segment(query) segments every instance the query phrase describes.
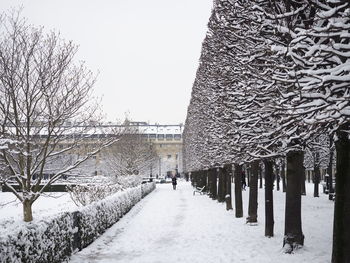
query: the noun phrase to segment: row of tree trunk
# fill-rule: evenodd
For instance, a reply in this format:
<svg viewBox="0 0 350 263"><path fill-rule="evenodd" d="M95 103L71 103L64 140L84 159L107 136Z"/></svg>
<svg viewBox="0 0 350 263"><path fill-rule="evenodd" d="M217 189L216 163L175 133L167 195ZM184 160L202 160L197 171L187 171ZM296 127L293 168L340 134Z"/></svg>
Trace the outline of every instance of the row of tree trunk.
<svg viewBox="0 0 350 263"><path fill-rule="evenodd" d="M302 232L301 213L301 199L303 180L303 152L290 152L287 156L287 178L284 174L285 167L282 165L281 170L282 188L286 194L285 235L283 243L286 252L291 253L295 248L304 245L304 236ZM243 168L241 164L234 164L234 168L230 165L208 169L209 170L191 172L191 181L193 186L200 187L204 186L210 198L219 202L226 202L226 209L229 210L233 209L231 187L232 179L234 179L234 201L235 217L239 218L243 217L242 184L242 178ZM259 161L254 161L250 163L250 169L247 171L248 175L249 195L248 214L246 222L249 224L256 224L258 221L258 215L257 211L258 205L258 187L263 188L262 172ZM270 158L263 161L264 165L265 189L265 236L270 237L274 237L274 224L273 193L274 181L273 166L274 162ZM276 176L277 187L279 191L279 176Z"/></svg>
<svg viewBox="0 0 350 263"><path fill-rule="evenodd" d="M350 141L346 132L338 132L338 139L335 143L337 155L336 169L337 173L336 180L336 190L333 235L333 239L332 262L350 262L350 194L348 190L350 187ZM288 253L292 252L296 248L304 245L304 236L302 231L301 212L301 196L304 190L305 176L305 172L303 168L303 152L296 151L292 151L287 154L287 176L285 176L285 167L282 163L281 170L282 188L286 195L285 224L285 231L283 245ZM206 171L191 172L191 181L194 186L205 186L211 198L220 202L226 202L226 209L232 209L231 192L232 168L230 164L222 168L213 168ZM265 172L265 235L269 237L273 236L274 221L273 210L273 196L272 191L273 187L272 164L270 160L264 160ZM253 161L250 166L249 186L250 184L249 201L247 223L256 223L258 217L257 212L258 198L258 182L260 178L260 189L262 186L262 174L260 170L258 161ZM236 217L243 217L241 179L242 165L234 164L235 192L235 213ZM332 167L328 167L328 174L332 176L331 171ZM315 185L320 182L315 174ZM314 191L314 196L318 196L318 191ZM332 179L330 182L330 191L332 188Z"/></svg>

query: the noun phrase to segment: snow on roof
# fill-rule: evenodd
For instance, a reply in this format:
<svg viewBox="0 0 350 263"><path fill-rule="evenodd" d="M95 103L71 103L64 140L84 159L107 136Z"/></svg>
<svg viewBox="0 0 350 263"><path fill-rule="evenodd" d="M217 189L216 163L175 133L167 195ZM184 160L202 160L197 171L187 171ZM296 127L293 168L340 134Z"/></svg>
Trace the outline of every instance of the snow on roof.
<svg viewBox="0 0 350 263"><path fill-rule="evenodd" d="M183 126L181 125L148 125L146 126L141 126L139 127L141 132L145 134L182 134L183 128Z"/></svg>
<svg viewBox="0 0 350 263"><path fill-rule="evenodd" d="M104 134L117 134L123 131L124 125L120 125L108 123L109 124L105 124L86 126L65 125L56 129L60 135L85 134L83 135ZM176 125L161 125L157 124L155 125L142 124L140 125L133 125L127 126L132 130L134 129L142 134L182 134L184 126L182 124ZM46 126L32 127L32 135L46 135L48 132ZM14 132L14 127L7 129Z"/></svg>

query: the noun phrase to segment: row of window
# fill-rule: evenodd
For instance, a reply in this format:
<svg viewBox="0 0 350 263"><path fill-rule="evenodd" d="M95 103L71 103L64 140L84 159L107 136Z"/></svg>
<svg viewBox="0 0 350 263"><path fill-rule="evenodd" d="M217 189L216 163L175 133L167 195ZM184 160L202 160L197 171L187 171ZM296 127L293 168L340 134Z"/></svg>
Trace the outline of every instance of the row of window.
<svg viewBox="0 0 350 263"><path fill-rule="evenodd" d="M142 137L146 139L150 139L167 140L181 140L182 137L181 134L143 134Z"/></svg>

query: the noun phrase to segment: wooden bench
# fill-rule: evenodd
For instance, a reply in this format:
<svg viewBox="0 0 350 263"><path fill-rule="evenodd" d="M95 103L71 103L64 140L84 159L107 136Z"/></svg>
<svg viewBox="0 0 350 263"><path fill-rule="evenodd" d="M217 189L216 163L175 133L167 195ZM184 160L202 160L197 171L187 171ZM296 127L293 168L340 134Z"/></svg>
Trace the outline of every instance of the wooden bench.
<svg viewBox="0 0 350 263"><path fill-rule="evenodd" d="M206 194L206 190L205 192L204 188L205 190L205 186L201 187L202 188L198 187L195 187L197 188L193 191L193 195L195 195L196 192L202 195L202 194Z"/></svg>

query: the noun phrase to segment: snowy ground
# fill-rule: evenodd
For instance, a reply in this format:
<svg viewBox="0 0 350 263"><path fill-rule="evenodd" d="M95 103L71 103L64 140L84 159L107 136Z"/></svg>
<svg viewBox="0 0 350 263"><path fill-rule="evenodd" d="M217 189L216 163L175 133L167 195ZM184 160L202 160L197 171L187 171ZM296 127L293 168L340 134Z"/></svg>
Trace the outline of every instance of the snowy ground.
<svg viewBox="0 0 350 263"><path fill-rule="evenodd" d="M193 190L189 183L180 182L177 191L173 191L170 185L157 185L157 189L139 203L123 218L92 244L72 257L71 263L89 263L98 262L102 263L123 262L148 262L152 263L159 262L255 262L263 263L272 262L311 262L315 263L330 262L331 255L332 233L333 202L328 200L326 195L321 194L319 198L312 198L312 185L307 185L307 196L303 197L303 230L305 237L305 247L293 255L282 254L282 243L284 227L284 193L274 191L275 227L275 237L271 238L264 237L264 199L263 189L259 189L259 226L250 226L245 224L245 218L235 219L233 211L225 211L225 204L220 204L204 195L192 195ZM243 191L245 217L247 212L248 191Z"/></svg>
<svg viewBox="0 0 350 263"><path fill-rule="evenodd" d="M46 194L46 193L36 201L35 201L32 208L33 210L33 222L38 221L49 217L54 216L62 212L75 210L77 207L70 198L68 193L54 193ZM23 210L22 205L16 198L12 193L6 192L0 192L0 236L10 234L14 230L20 225L25 224L23 221Z"/></svg>
<svg viewBox="0 0 350 263"><path fill-rule="evenodd" d="M71 210L77 207L70 198L68 193L54 193L46 194L46 193L38 199L33 205L33 216L36 221L50 215L58 214L58 213ZM5 220L22 220L22 205L16 198L12 193L6 192L0 192L0 221Z"/></svg>

